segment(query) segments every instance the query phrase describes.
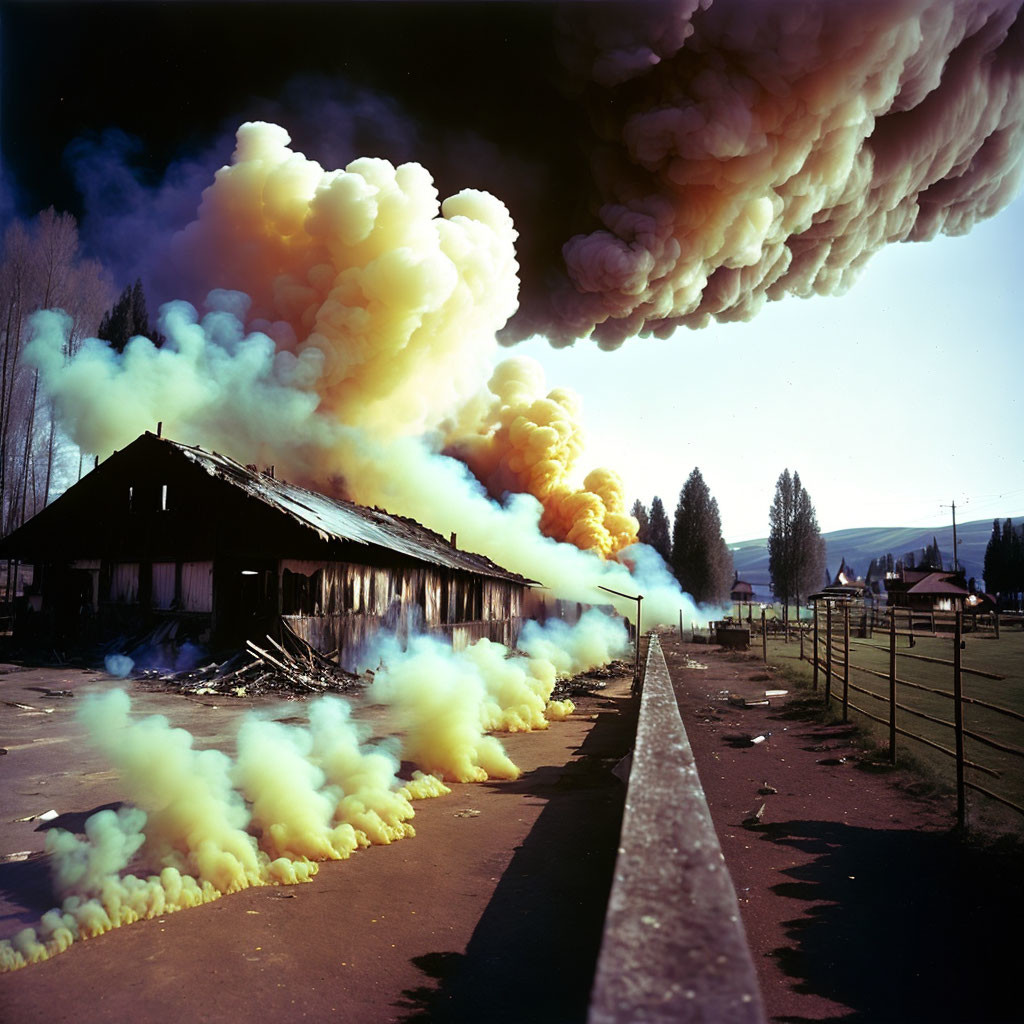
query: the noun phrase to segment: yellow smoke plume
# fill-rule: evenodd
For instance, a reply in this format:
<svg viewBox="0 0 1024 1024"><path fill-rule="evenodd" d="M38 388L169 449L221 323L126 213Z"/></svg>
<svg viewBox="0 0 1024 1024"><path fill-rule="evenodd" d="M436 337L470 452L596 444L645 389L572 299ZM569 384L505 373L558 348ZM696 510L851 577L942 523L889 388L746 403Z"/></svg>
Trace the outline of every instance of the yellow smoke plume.
<svg viewBox="0 0 1024 1024"><path fill-rule="evenodd" d="M467 189L441 203L428 171L413 162L396 167L382 159L362 158L331 172L289 148L290 138L283 128L259 121L240 126L231 165L223 167L203 194L196 219L173 240L172 257L183 281L199 281L191 298L201 301L212 287L242 291L252 300L248 321L262 326L275 341L278 353L289 353L283 369L296 383L317 393L320 410L349 425L359 425L378 433L418 431L432 425L478 388L492 358L494 335L516 308L518 284L512 220L503 204L487 193Z"/></svg>
<svg viewBox="0 0 1024 1024"><path fill-rule="evenodd" d="M163 716L132 720L128 694L118 690L86 698L79 714L93 740L119 772L133 806L98 812L86 821L84 840L59 829L48 832L46 846L60 906L44 914L38 928L28 928L0 944L0 971L12 970L61 952L78 939L91 938L122 925L202 904L247 887L308 881L317 871L317 860L346 858L356 848L412 835L412 800L449 792L440 780L418 773L406 785L396 778L397 761L379 749L363 747L359 733L339 699L326 697L310 706L310 728L302 729L258 719L247 719L239 729L236 760L217 750L196 750L189 732L172 727ZM153 871L144 876L124 872L137 861Z"/></svg>
<svg viewBox="0 0 1024 1024"><path fill-rule="evenodd" d="M600 557L625 550L637 526L624 510L621 484L611 471L594 471L577 490L567 478L582 449L575 400L562 390L548 391L527 364L517 360L494 373L494 391L484 391L497 332L514 307L517 284L513 226L501 202L480 192L464 192L440 205L425 170L357 160L343 171L327 171L287 147L287 135L274 125L248 124L240 128L234 165L223 168L205 192L197 218L174 242L183 275L202 280L203 310L181 300L164 305L159 324L168 341L161 349L138 337L119 355L98 339L87 339L72 359L65 358L69 320L49 310L34 315L25 359L36 367L66 431L84 450L106 456L161 420L169 437L230 454L243 463L272 464L290 479L414 518L445 536L456 530L463 545L550 587L556 597L596 604L606 601L598 586L648 596L649 624L675 622L681 607L689 618L692 606L658 565L637 577ZM485 498L463 468L435 451L445 438L466 450L493 489L511 488L503 507ZM615 598L619 612L629 615L631 604ZM567 539L573 546L552 543L546 534Z"/></svg>
<svg viewBox="0 0 1024 1024"><path fill-rule="evenodd" d="M624 488L620 476L610 469L596 469L587 476L581 489L569 482L584 447L578 396L566 389L555 389L544 394L545 382L543 370L534 360L515 358L500 362L487 385L490 398L469 404L449 434L447 451L463 461L494 497L499 498L506 492L531 494L542 504L541 531L546 535L608 558L637 540L638 521L626 512Z"/></svg>

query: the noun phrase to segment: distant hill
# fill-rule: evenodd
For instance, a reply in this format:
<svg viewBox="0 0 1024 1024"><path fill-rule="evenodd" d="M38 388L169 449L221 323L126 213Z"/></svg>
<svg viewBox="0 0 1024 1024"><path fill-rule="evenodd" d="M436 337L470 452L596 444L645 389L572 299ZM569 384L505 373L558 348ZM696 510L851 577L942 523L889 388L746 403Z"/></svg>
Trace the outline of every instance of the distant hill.
<svg viewBox="0 0 1024 1024"><path fill-rule="evenodd" d="M880 558L891 552L897 560L912 551L919 554L935 538L939 546L944 568L951 571L953 567L952 526L942 528L888 527L846 529L823 534L826 544L826 561L828 572L834 577L842 559L861 576L865 575L873 558ZM980 590L982 585L984 553L992 532L992 518L956 524L960 566L965 569L967 578L975 577ZM768 593L769 579L767 537L729 545L739 577L752 583L760 593Z"/></svg>

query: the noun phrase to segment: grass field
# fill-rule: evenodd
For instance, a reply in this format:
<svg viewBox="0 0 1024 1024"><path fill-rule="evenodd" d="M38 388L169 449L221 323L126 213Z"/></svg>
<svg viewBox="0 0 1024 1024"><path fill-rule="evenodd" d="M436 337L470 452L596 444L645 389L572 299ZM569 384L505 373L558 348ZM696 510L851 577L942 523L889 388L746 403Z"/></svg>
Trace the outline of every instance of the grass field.
<svg viewBox="0 0 1024 1024"><path fill-rule="evenodd" d="M1004 630L998 640L986 635L966 634L961 666L1005 677L996 680L963 672L964 729L1004 745L1024 749L1024 721L966 701L974 699L1024 715L1024 631ZM953 667L936 661L953 661L952 637L918 637L912 649L906 637L897 637L896 679L943 691L950 696L926 692L900 682L896 684L897 727L953 751L954 743ZM889 716L889 634L876 631L871 639L850 639L850 703L887 723ZM965 759L999 774L997 778L979 768L965 767L965 780L980 786L1024 808L1024 756L1000 751L970 737L964 737ZM904 765L908 760L945 788L955 787L955 758L907 736L897 735L897 761ZM967 794L968 824L1024 833L1024 815L968 788ZM812 642L805 640L805 662L800 662L800 642L792 638L789 643L769 637L768 659L790 678L810 688L812 679ZM888 754L889 726L878 723L850 708L850 717L876 742L883 760ZM842 635L833 640L832 710L841 712L843 677ZM825 669L819 669L819 692L824 700ZM818 658L825 660L824 636L822 631ZM920 712L940 721L921 718L911 712ZM753 649L758 650L759 638L752 638Z"/></svg>

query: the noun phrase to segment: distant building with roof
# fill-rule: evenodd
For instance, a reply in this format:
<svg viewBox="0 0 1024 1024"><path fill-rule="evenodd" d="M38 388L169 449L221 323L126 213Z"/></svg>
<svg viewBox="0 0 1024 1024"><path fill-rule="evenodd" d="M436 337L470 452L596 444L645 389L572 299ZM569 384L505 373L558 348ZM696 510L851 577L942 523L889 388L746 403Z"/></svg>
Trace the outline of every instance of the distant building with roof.
<svg viewBox="0 0 1024 1024"><path fill-rule="evenodd" d="M750 604L755 600L753 586L750 582L739 579L737 573L730 591L730 598L733 603L746 604Z"/></svg>
<svg viewBox="0 0 1024 1024"><path fill-rule="evenodd" d="M888 606L925 611L947 611L962 610L970 592L955 573L921 569L902 568L893 573L886 581Z"/></svg>

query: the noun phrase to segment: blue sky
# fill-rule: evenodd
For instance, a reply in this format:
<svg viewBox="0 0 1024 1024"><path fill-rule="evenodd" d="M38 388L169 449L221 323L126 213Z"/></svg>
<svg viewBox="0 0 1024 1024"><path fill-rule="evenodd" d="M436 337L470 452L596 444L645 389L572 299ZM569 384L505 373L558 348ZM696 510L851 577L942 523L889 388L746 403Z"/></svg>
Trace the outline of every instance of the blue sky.
<svg viewBox="0 0 1024 1024"><path fill-rule="evenodd" d="M612 353L584 343L559 351L534 338L512 351L533 356L546 368L550 386L570 386L583 396L587 441L586 470L600 463L622 473L630 500L661 495L671 516L681 484L698 465L721 509L725 539L732 542L764 536L776 480L784 468L798 471L814 502L822 531L867 526L928 526L950 522L949 502L956 501L958 521L1024 515L1024 329L1021 324L1024 252L1024 196L962 237L887 246L873 258L851 290L843 297L788 298L769 304L753 321L679 332L669 340L633 339Z"/></svg>

